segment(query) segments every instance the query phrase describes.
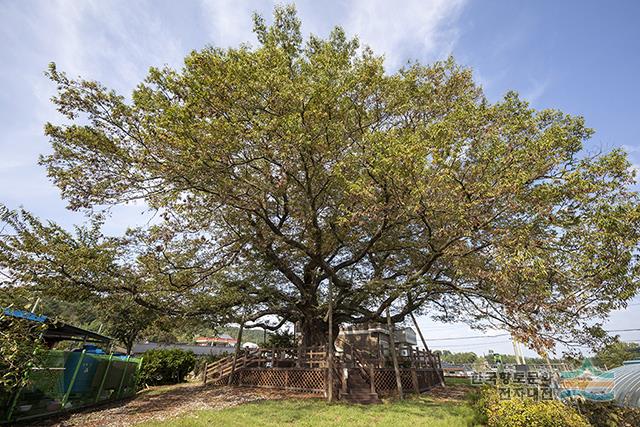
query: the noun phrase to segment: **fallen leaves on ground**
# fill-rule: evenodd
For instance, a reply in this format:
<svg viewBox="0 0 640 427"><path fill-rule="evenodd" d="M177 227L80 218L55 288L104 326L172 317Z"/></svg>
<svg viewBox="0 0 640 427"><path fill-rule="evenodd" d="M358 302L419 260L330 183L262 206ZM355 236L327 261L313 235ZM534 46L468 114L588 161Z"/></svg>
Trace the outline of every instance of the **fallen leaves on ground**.
<svg viewBox="0 0 640 427"><path fill-rule="evenodd" d="M78 426L113 427L129 426L153 420L158 421L205 409L222 409L250 402L291 398L310 398L319 396L288 391L231 387L209 387L193 384L182 384L177 386L165 387L155 387L142 391L133 399L113 403L81 412L66 415L62 418L52 419L47 422L40 420L34 425L56 427Z"/></svg>

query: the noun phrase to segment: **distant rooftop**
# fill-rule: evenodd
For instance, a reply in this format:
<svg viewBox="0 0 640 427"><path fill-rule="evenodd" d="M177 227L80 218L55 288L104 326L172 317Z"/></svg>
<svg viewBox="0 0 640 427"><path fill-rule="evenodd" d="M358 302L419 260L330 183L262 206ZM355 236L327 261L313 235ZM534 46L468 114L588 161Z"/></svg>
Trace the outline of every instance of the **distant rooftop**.
<svg viewBox="0 0 640 427"><path fill-rule="evenodd" d="M225 333L214 337L196 337L194 341L197 343L202 344L217 343L234 344L238 341L236 339Z"/></svg>

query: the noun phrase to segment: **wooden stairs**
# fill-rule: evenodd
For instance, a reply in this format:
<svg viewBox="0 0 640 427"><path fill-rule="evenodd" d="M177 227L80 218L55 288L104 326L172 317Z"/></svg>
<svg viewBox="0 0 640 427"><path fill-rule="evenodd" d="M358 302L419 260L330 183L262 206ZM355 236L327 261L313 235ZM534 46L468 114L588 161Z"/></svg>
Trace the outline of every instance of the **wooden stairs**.
<svg viewBox="0 0 640 427"><path fill-rule="evenodd" d="M368 381L370 378L365 379L360 369L348 369L347 388L347 392L340 395L341 398L351 403L366 404L376 404L381 402L377 393L373 389Z"/></svg>
<svg viewBox="0 0 640 427"><path fill-rule="evenodd" d="M256 366L260 360L258 352L248 350L239 355L235 362L235 369L234 366L234 355L230 355L216 361L206 366L205 371L203 375L204 383L210 382L215 384L222 385L227 383L231 374L243 368Z"/></svg>
<svg viewBox="0 0 640 427"><path fill-rule="evenodd" d="M342 345L345 350L344 361L353 367L346 369L347 378L346 385L343 377L342 389L339 397L351 403L368 404L382 403L375 389L375 379L373 365L367 362L367 355L359 349L343 341Z"/></svg>

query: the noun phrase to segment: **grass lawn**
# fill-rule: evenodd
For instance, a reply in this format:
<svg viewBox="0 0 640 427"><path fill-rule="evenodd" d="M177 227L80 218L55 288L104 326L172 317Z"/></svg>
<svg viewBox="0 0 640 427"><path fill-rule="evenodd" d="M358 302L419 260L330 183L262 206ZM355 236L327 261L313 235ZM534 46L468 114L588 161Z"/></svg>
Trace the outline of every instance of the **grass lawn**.
<svg viewBox="0 0 640 427"><path fill-rule="evenodd" d="M289 400L276 400L245 404L222 410L202 410L183 417L143 424L145 426L236 426L240 427L283 426L386 426L429 426L438 427L471 426L474 415L472 408L464 401L456 401L430 398L426 396L410 398L402 402L388 402L378 405L368 405L328 404L321 399Z"/></svg>

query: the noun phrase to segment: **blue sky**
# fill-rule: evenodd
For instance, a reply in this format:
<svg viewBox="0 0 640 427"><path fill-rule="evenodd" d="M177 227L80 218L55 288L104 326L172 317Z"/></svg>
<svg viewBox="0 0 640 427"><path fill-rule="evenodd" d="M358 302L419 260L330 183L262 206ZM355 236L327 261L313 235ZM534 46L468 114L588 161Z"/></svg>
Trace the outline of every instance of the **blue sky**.
<svg viewBox="0 0 640 427"><path fill-rule="evenodd" d="M325 35L337 24L386 57L390 71L409 60L432 61L452 55L462 64L471 67L490 100L497 100L508 90L516 90L536 108L557 108L569 113L583 115L596 132L588 148L595 151L624 146L634 164L640 165L640 144L637 127L640 123L640 24L640 1L518 1L413 0L407 1L358 0L350 1L296 1L304 32ZM65 204L37 161L38 155L50 150L42 131L45 121L61 121L49 100L55 87L42 75L49 61L55 61L60 70L100 81L126 95L144 77L149 66L166 64L178 67L187 52L211 44L224 47L244 42L257 43L251 32L251 12L256 10L269 17L274 3L269 1L108 1L0 0L0 202L13 208L21 205L40 216L69 226L82 221L82 216L65 210ZM482 353L489 349L511 353L512 346L504 337L442 342L436 339L480 334L463 325L441 325L422 317L421 322L433 347ZM151 217L138 206L117 208L107 225L107 232L120 233L126 226L146 223ZM631 305L626 311L614 313L609 328L616 329L635 327L640 319L640 305ZM620 334L629 340L640 340L640 332Z"/></svg>

